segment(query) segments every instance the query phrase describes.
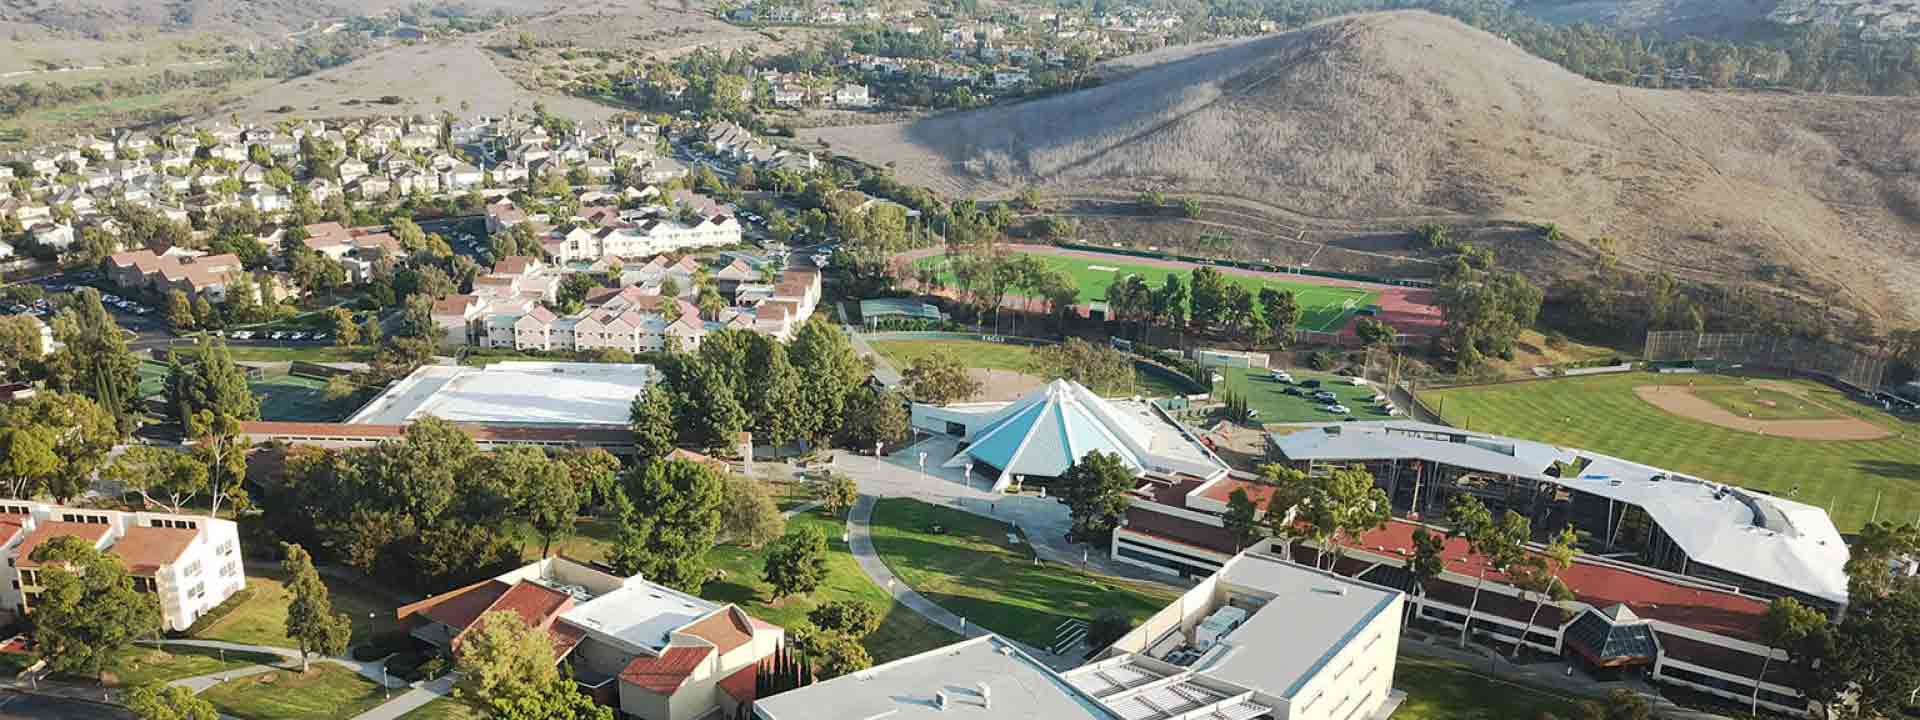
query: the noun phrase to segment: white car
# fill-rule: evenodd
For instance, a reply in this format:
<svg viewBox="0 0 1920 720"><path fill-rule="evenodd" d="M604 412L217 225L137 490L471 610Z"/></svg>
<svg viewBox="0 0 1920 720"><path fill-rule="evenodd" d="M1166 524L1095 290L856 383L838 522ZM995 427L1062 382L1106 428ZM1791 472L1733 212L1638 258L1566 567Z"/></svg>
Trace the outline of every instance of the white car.
<svg viewBox="0 0 1920 720"><path fill-rule="evenodd" d="M1271 379L1275 381L1290 384L1294 382L1294 378L1287 371L1276 371L1270 373Z"/></svg>
<svg viewBox="0 0 1920 720"><path fill-rule="evenodd" d="M1363 386L1367 384L1367 381L1363 378L1355 376L1347 378L1348 384L1355 386Z"/></svg>
<svg viewBox="0 0 1920 720"><path fill-rule="evenodd" d="M286 338L287 332L277 331L272 333L269 337L274 340L281 340Z"/></svg>
<svg viewBox="0 0 1920 720"><path fill-rule="evenodd" d="M1343 405L1335 403L1327 405L1322 408L1329 412L1342 415L1350 413L1350 409Z"/></svg>
<svg viewBox="0 0 1920 720"><path fill-rule="evenodd" d="M302 332L294 332L288 335L288 339L293 340L304 340L306 337L306 333Z"/></svg>

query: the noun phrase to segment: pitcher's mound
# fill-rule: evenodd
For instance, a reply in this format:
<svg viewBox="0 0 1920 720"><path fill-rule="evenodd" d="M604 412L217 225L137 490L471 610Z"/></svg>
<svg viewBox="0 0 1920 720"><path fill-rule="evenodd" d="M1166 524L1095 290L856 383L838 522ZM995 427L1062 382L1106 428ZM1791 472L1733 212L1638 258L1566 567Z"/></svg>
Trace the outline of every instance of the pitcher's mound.
<svg viewBox="0 0 1920 720"><path fill-rule="evenodd" d="M1645 385L1635 387L1634 392L1640 399L1672 414L1730 429L1780 437L1813 440L1870 440L1889 437L1892 433L1876 425L1857 418L1847 417L1825 419L1759 420L1740 416L1694 394L1689 387L1674 385Z"/></svg>

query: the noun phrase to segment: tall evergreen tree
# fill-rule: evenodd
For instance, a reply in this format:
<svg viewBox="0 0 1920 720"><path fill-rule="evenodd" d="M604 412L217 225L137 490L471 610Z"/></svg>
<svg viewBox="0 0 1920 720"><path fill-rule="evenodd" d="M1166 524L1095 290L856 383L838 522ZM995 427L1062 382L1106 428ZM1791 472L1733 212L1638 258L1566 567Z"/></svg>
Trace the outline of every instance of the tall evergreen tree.
<svg viewBox="0 0 1920 720"><path fill-rule="evenodd" d="M128 349L124 332L102 306L98 290L83 288L74 294L75 300L55 318L53 325L56 340L62 345L46 362L50 384L57 390L79 393L93 399L115 417L121 433L130 433L135 425L140 399L138 369L139 361Z"/></svg>
<svg viewBox="0 0 1920 720"><path fill-rule="evenodd" d="M799 328L789 346L789 357L800 378L800 425L802 436L814 442L822 441L841 428L844 423L848 395L863 383L869 371L856 354L844 333L821 314L817 314Z"/></svg>
<svg viewBox="0 0 1920 720"><path fill-rule="evenodd" d="M646 388L634 401L629 426L634 434L636 464L644 465L651 461L663 459L674 450L678 432L675 419L675 408L678 403L671 388L663 383L656 383Z"/></svg>
<svg viewBox="0 0 1920 720"><path fill-rule="evenodd" d="M623 524L623 531L630 534L632 545L608 560L623 574L641 573L653 581L695 593L705 581L705 554L714 546L719 525L720 481L711 468L684 460L650 462L629 472L624 489L634 508Z"/></svg>
<svg viewBox="0 0 1920 720"><path fill-rule="evenodd" d="M325 655L337 655L345 650L351 638L351 618L345 613L333 613L328 590L313 564L310 554L298 544L282 543L284 558L281 564L282 572L287 576L286 587L291 596L284 625L286 636L296 641L301 654L302 672L307 671L310 654L317 652Z"/></svg>
<svg viewBox="0 0 1920 720"><path fill-rule="evenodd" d="M177 353L170 363L166 389L169 404L179 421L186 423L201 412L213 412L244 421L259 419L259 400L251 391L244 371L234 363L224 343L202 337L190 359L184 362Z"/></svg>

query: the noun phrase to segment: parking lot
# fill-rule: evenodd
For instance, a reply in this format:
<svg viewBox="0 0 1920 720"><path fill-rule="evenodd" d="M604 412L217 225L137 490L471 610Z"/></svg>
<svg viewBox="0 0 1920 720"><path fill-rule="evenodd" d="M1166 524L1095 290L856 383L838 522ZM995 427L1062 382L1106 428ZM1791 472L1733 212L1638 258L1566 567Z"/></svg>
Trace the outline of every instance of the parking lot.
<svg viewBox="0 0 1920 720"><path fill-rule="evenodd" d="M1219 387L1243 395L1256 415L1253 420L1258 423L1334 421L1346 419L1377 420L1391 417L1380 391L1370 384L1355 385L1348 377L1311 371L1271 371L1265 368L1215 368L1222 378ZM1288 379L1275 379L1275 372L1285 373Z"/></svg>

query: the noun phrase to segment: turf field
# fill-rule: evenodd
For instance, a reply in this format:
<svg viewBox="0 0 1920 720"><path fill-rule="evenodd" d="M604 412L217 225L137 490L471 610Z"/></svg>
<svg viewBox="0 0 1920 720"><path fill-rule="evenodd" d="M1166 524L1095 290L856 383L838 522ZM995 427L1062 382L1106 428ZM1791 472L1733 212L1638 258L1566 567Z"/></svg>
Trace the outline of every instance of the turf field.
<svg viewBox="0 0 1920 720"><path fill-rule="evenodd" d="M1329 332L1339 329L1351 311L1377 301L1378 293L1356 288L1332 286L1299 281L1267 280L1223 271L1224 278L1256 293L1264 286L1293 292L1303 312L1298 328ZM1084 302L1104 299L1108 287L1117 280L1137 273L1153 288L1160 288L1168 274L1180 273L1183 282L1190 280L1190 269L1156 264L1123 262L1120 256L1096 260L1083 257L1032 253L1047 267L1064 272L1072 277L1080 288L1079 301ZM937 265L946 262L942 255L921 259L920 264ZM949 274L943 280L950 283L954 280Z"/></svg>
<svg viewBox="0 0 1920 720"><path fill-rule="evenodd" d="M249 387L261 403L261 419L268 421L311 422L329 422L344 419L356 406L357 398L350 397L337 401L329 401L322 395L326 382L316 379L281 374L250 382Z"/></svg>
<svg viewBox="0 0 1920 720"><path fill-rule="evenodd" d="M1422 400L1453 425L1593 450L1726 483L1768 491L1829 509L1841 531L1854 531L1873 518L1878 497L1878 519L1910 523L1920 516L1920 427L1854 403L1837 390L1810 381L1764 381L1771 388L1787 388L1801 418L1814 407L1825 418L1854 418L1880 427L1893 434L1877 440L1815 440L1787 438L1737 430L1672 414L1644 401L1633 392L1637 386L1694 384L1695 394L1731 411L1736 399L1746 407L1780 410L1751 398L1780 400L1766 393L1754 393L1756 382L1734 376L1627 373L1610 375L1421 391Z"/></svg>
<svg viewBox="0 0 1920 720"><path fill-rule="evenodd" d="M1299 396L1285 394L1288 384L1271 379L1269 370L1262 368L1215 368L1224 378L1219 388L1242 394L1247 400L1249 407L1259 413L1255 420L1259 423L1316 422L1337 421L1350 416L1362 420L1384 420L1390 417L1371 400L1377 391L1371 386L1352 386L1343 376L1307 371L1290 371L1296 382L1321 380L1320 388L1298 388L1304 393ZM1322 404L1305 396L1321 389L1333 393L1351 412L1344 414L1335 414L1322 409Z"/></svg>
<svg viewBox="0 0 1920 720"><path fill-rule="evenodd" d="M950 352L965 367L1013 371L1034 374L1034 348L1026 346L961 339L928 339L924 340L877 340L869 342L875 352L884 357L897 370L903 372L917 359L940 351ZM1185 394L1186 390L1164 377L1136 369L1136 385L1133 392L1145 397L1162 397Z"/></svg>

